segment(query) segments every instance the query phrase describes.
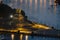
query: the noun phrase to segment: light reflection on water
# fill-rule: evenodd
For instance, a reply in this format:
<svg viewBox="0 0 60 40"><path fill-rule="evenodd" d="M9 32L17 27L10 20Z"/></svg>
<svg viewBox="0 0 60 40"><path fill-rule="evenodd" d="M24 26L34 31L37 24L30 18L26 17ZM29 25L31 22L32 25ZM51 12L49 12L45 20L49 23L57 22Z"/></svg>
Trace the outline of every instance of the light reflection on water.
<svg viewBox="0 0 60 40"><path fill-rule="evenodd" d="M28 35L24 36L26 37L26 40L28 40Z"/></svg>
<svg viewBox="0 0 60 40"><path fill-rule="evenodd" d="M35 36L31 36L20 34L20 39L18 40L60 40L60 38L58 38L46 37ZM14 40L14 36L16 35L12 34L11 35L12 40Z"/></svg>
<svg viewBox="0 0 60 40"><path fill-rule="evenodd" d="M44 0L44 8L46 8L46 0Z"/></svg>
<svg viewBox="0 0 60 40"><path fill-rule="evenodd" d="M28 40L28 34L27 36L26 34L24 39L23 37L24 35L22 33L20 36L20 40L24 40L22 39ZM14 34L11 34L11 39L14 40Z"/></svg>
<svg viewBox="0 0 60 40"><path fill-rule="evenodd" d="M11 39L14 40L14 34L11 34Z"/></svg>
<svg viewBox="0 0 60 40"><path fill-rule="evenodd" d="M23 39L23 35L21 34L20 36L20 40L22 40Z"/></svg>
<svg viewBox="0 0 60 40"><path fill-rule="evenodd" d="M25 34L25 39L23 34L22 34L21 33L19 40L25 40L23 39L28 40L28 35L26 35ZM11 34L11 39L14 40L14 34Z"/></svg>

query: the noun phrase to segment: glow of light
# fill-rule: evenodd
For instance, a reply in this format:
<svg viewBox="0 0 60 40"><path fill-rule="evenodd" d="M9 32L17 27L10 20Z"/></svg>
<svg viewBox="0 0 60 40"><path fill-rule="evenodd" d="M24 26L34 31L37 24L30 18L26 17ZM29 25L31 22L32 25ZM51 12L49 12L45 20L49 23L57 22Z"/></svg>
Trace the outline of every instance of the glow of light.
<svg viewBox="0 0 60 40"><path fill-rule="evenodd" d="M46 0L44 0L44 7L46 7Z"/></svg>
<svg viewBox="0 0 60 40"><path fill-rule="evenodd" d="M21 13L21 9L16 9L17 14L18 13Z"/></svg>
<svg viewBox="0 0 60 40"><path fill-rule="evenodd" d="M23 40L23 35L21 33L20 38L20 40Z"/></svg>
<svg viewBox="0 0 60 40"><path fill-rule="evenodd" d="M36 24L32 26L34 27L32 28L44 29L52 29L50 27L38 24Z"/></svg>
<svg viewBox="0 0 60 40"><path fill-rule="evenodd" d="M40 0L40 5L42 8L42 0Z"/></svg>
<svg viewBox="0 0 60 40"><path fill-rule="evenodd" d="M13 15L10 15L10 18L13 18Z"/></svg>
<svg viewBox="0 0 60 40"><path fill-rule="evenodd" d="M22 4L23 0L20 0L20 4L21 2L20 7L23 7L22 6ZM20 9L21 9L22 8L20 8Z"/></svg>
<svg viewBox="0 0 60 40"><path fill-rule="evenodd" d="M24 31L28 31L28 29L22 28L17 28L17 30Z"/></svg>
<svg viewBox="0 0 60 40"><path fill-rule="evenodd" d="M35 0L35 4L37 5L37 0Z"/></svg>
<svg viewBox="0 0 60 40"><path fill-rule="evenodd" d="M53 4L56 6L56 3ZM53 1L55 2L56 0Z"/></svg>
<svg viewBox="0 0 60 40"><path fill-rule="evenodd" d="M31 31L19 31L22 33L27 33L31 34Z"/></svg>
<svg viewBox="0 0 60 40"><path fill-rule="evenodd" d="M0 31L1 31L5 29L0 29Z"/></svg>
<svg viewBox="0 0 60 40"><path fill-rule="evenodd" d="M23 28L17 28L18 31L19 29L21 33L30 33L32 32L27 29Z"/></svg>
<svg viewBox="0 0 60 40"><path fill-rule="evenodd" d="M49 0L49 4L52 5L52 0Z"/></svg>
<svg viewBox="0 0 60 40"><path fill-rule="evenodd" d="M32 5L32 0L30 0L30 5Z"/></svg>
<svg viewBox="0 0 60 40"><path fill-rule="evenodd" d="M17 32L17 30L9 30L7 31L13 32Z"/></svg>
<svg viewBox="0 0 60 40"><path fill-rule="evenodd" d="M21 4L23 1L24 0L20 0Z"/></svg>
<svg viewBox="0 0 60 40"><path fill-rule="evenodd" d="M14 40L14 34L11 35L12 40Z"/></svg>
<svg viewBox="0 0 60 40"><path fill-rule="evenodd" d="M35 0L35 11L37 8L37 0Z"/></svg>
<svg viewBox="0 0 60 40"><path fill-rule="evenodd" d="M28 35L26 35L26 40L28 40Z"/></svg>

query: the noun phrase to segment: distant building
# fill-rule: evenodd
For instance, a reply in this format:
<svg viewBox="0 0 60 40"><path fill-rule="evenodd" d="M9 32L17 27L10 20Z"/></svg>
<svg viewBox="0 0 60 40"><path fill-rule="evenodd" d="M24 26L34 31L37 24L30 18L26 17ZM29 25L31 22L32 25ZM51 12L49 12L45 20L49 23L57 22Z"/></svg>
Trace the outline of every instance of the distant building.
<svg viewBox="0 0 60 40"><path fill-rule="evenodd" d="M25 16L25 12L23 10L19 9L13 9L7 5L3 3L0 3L0 26L4 28L10 28L8 27L13 28L19 27L17 25L18 23L21 27L21 23L23 27L25 23L26 25L26 22L28 26L28 23L32 23L32 22L27 20L27 16Z"/></svg>

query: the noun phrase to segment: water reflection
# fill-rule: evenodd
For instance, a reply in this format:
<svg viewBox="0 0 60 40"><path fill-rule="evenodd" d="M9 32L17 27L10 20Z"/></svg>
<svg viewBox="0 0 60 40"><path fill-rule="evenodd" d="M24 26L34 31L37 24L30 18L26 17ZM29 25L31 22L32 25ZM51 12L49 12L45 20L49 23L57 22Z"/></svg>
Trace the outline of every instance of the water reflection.
<svg viewBox="0 0 60 40"><path fill-rule="evenodd" d="M32 6L32 0L30 0L30 6Z"/></svg>
<svg viewBox="0 0 60 40"><path fill-rule="evenodd" d="M20 40L23 40L23 35L21 33L20 38Z"/></svg>
<svg viewBox="0 0 60 40"><path fill-rule="evenodd" d="M46 0L44 0L44 8L46 8Z"/></svg>
<svg viewBox="0 0 60 40"><path fill-rule="evenodd" d="M40 7L42 7L42 0L40 0Z"/></svg>
<svg viewBox="0 0 60 40"><path fill-rule="evenodd" d="M25 39L28 40L28 35L27 36L26 34Z"/></svg>
<svg viewBox="0 0 60 40"><path fill-rule="evenodd" d="M14 40L14 34L11 34L11 39Z"/></svg>
<svg viewBox="0 0 60 40"><path fill-rule="evenodd" d="M37 8L37 0L35 0L35 11Z"/></svg>
<svg viewBox="0 0 60 40"><path fill-rule="evenodd" d="M21 34L17 34L13 33L15 34L11 33L12 34L5 33L1 34L0 32L0 40L60 40L60 38L49 37L45 37L37 36L33 36Z"/></svg>
<svg viewBox="0 0 60 40"><path fill-rule="evenodd" d="M20 0L21 4L23 1L24 0Z"/></svg>
<svg viewBox="0 0 60 40"><path fill-rule="evenodd" d="M52 1L50 0L49 5L52 5Z"/></svg>
<svg viewBox="0 0 60 40"><path fill-rule="evenodd" d="M14 40L16 40L14 39L17 37L17 40L23 40L25 40L23 39L28 40L28 35L26 35L20 34L20 38L18 39L17 35L16 37L15 36L15 34L11 34L11 39Z"/></svg>

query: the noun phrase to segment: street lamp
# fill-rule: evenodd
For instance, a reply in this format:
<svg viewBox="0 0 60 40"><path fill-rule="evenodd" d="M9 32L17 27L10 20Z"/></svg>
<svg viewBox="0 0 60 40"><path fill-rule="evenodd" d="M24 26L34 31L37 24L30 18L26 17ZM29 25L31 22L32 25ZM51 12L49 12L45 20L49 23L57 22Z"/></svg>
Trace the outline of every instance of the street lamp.
<svg viewBox="0 0 60 40"><path fill-rule="evenodd" d="M13 18L13 15L10 15L10 18Z"/></svg>

